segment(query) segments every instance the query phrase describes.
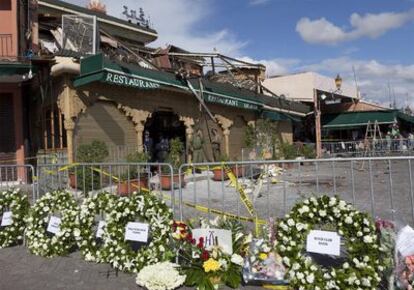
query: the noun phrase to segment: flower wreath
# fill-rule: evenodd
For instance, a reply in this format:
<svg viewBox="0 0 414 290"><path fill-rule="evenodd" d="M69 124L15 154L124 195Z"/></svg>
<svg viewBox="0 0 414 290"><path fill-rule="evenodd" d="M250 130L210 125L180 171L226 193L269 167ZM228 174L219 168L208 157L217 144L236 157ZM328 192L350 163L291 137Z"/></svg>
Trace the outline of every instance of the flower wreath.
<svg viewBox="0 0 414 290"><path fill-rule="evenodd" d="M352 205L335 197L323 196L319 198L312 197L296 204L292 210L279 224L278 232L279 250L284 257L283 262L290 268L288 275L291 286L295 289L312 289L316 290L329 289L376 289L381 279L379 275L384 268L380 259L381 250L375 230L375 226L367 214L355 210ZM323 223L333 226L340 236L344 239L348 254L345 262L339 268L323 267L313 262L312 258L304 254L308 232Z"/></svg>
<svg viewBox="0 0 414 290"><path fill-rule="evenodd" d="M79 215L76 220L76 228L74 231L74 235L81 253L86 261L101 262L106 262L101 252L101 246L96 240L96 233L93 228L96 223L94 217L100 213L108 214L109 213L108 209L111 204L115 202L117 196L111 194L106 192L101 192L95 196L85 199L80 207Z"/></svg>
<svg viewBox="0 0 414 290"><path fill-rule="evenodd" d="M36 202L31 209L28 216L26 232L28 248L33 254L46 257L51 257L64 255L68 253L75 244L75 240L73 236L73 232L78 211L77 205L71 193L66 191L56 191L51 193L47 193ZM49 216L55 212L60 213L61 218L61 222L59 226L59 231L54 235L47 232L47 228L49 221Z"/></svg>
<svg viewBox="0 0 414 290"><path fill-rule="evenodd" d="M22 194L19 189L14 189L0 192L0 212L11 211L12 224L8 226L2 227L0 229L0 248L3 248L11 246L20 242L23 240L23 235L25 227L25 223L24 218L26 217L30 205L26 195Z"/></svg>
<svg viewBox="0 0 414 290"><path fill-rule="evenodd" d="M169 232L172 221L172 210L161 200L151 194L141 194L135 193L128 197L121 197L109 208L110 212L107 219L107 225L106 230L103 235L104 245L102 249L102 255L113 267L122 271L131 272L137 272L147 265L168 260L172 254L169 250ZM149 243L136 251L135 252L126 240L125 242L125 229L128 222L133 222L136 221L149 224Z"/></svg>

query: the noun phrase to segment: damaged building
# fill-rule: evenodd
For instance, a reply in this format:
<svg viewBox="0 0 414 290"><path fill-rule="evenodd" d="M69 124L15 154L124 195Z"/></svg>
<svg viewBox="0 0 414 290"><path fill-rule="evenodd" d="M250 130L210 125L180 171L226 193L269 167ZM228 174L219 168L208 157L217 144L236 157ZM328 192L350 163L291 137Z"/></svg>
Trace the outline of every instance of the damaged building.
<svg viewBox="0 0 414 290"><path fill-rule="evenodd" d="M172 45L165 48L152 48L151 44L159 37L146 18L142 8L138 13L124 6L125 20L106 15L105 8L97 1L91 1L88 9L57 0L30 0L27 7L21 7L20 1L10 0L13 8L29 15L15 19L9 28L1 27L0 36L12 34L13 47L20 47L11 52L0 46L0 98L1 106L0 119L10 124L8 130L2 130L0 134L2 158L13 160L18 164L24 164L30 158L45 154L59 153L63 160L70 163L76 161L76 147L96 139L104 141L111 148L131 148L142 151L145 131L156 142L162 138L180 138L188 146L195 132L200 130L204 136L207 160L214 160L208 145L213 131L220 135L221 151L232 159L240 158L246 127L261 118L268 118L279 123L280 137L283 141L292 142L292 122L305 116L309 111L309 107L298 102L290 101L272 94L265 94L263 86L265 67L259 64L252 64L216 53L192 53ZM16 146L10 147L5 140L15 140ZM191 162L191 152L187 149L186 160ZM22 23L17 19L29 19Z"/></svg>

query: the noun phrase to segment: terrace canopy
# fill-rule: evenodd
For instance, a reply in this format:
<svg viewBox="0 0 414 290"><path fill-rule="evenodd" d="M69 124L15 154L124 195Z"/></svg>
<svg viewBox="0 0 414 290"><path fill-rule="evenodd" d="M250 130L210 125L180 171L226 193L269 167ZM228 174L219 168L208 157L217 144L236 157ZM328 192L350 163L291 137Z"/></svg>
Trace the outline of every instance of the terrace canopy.
<svg viewBox="0 0 414 290"><path fill-rule="evenodd" d="M337 130L344 130L361 127L367 126L368 122L374 123L376 122L380 125L388 124L392 124L399 120L410 123L410 124L414 124L414 117L408 115L398 111L394 110L389 110L387 111L369 111L349 112L345 112L337 114L332 114L322 115L322 125L324 129Z"/></svg>
<svg viewBox="0 0 414 290"><path fill-rule="evenodd" d="M102 54L99 54L81 59L81 75L75 79L74 83L75 87L80 87L93 82L101 82L121 86L147 90L174 88L190 92L191 90L189 86L184 80L180 79L174 74L162 71L144 68L124 63L109 60L104 58ZM227 106L256 111L261 114L265 107L272 107L272 111L279 111L288 114L303 116L310 111L308 107L300 103L287 101L280 98L266 96L262 94L258 94L253 91L237 87L227 83L222 83L211 81L204 79L201 82L197 77L189 80L191 85L198 94L201 90L205 102L210 103L214 103Z"/></svg>

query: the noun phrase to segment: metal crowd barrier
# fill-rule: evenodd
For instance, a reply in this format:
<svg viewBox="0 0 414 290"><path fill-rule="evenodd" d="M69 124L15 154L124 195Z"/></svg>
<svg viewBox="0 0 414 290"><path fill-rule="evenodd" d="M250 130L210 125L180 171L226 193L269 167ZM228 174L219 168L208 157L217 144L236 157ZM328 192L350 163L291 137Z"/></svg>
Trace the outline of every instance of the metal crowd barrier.
<svg viewBox="0 0 414 290"><path fill-rule="evenodd" d="M33 165L0 165L0 190L6 190L12 188L18 188L27 194L30 199L31 196L32 202L36 199L35 176L35 171Z"/></svg>
<svg viewBox="0 0 414 290"><path fill-rule="evenodd" d="M414 224L414 195L413 174L414 156L397 157L339 158L312 160L281 160L216 163L183 164L176 175L170 164L160 163L120 163L60 164L39 165L36 169L29 165L0 165L0 189L18 187L32 195L33 202L46 192L58 189L67 189L80 199L105 190L113 194L126 195L138 189L154 192L166 200L176 216L183 220L202 217L211 218L217 215L226 215L252 224L264 221L269 218L278 218L289 212L296 202L306 197L327 194L331 196L335 195L355 205L358 209L369 212L374 216L410 224ZM164 177L174 180L165 186Z"/></svg>
<svg viewBox="0 0 414 290"><path fill-rule="evenodd" d="M180 218L184 219L202 216L210 219L217 214L222 214L245 221L260 222L270 218L276 218L284 216L298 201L306 197L315 196L326 194L339 197L351 203L360 210L370 212L373 217L379 217L403 223L414 224L414 204L413 173L414 157L372 157L370 158L345 158L309 160L250 161L242 162L183 164L179 171L180 175L187 173L187 185L179 189L180 209ZM250 212L246 203L246 197L252 204L254 212ZM234 173L227 174L230 170Z"/></svg>
<svg viewBox="0 0 414 290"><path fill-rule="evenodd" d="M378 156L401 155L410 155L414 153L414 140L406 139L390 139L388 140L384 139L380 140L372 140L364 141L366 140L352 141L324 142L322 142L322 149L326 156L332 156L355 157Z"/></svg>
<svg viewBox="0 0 414 290"><path fill-rule="evenodd" d="M135 191L150 191L159 194L160 198L163 198L174 212L176 208L175 190L177 185L170 186L163 184L165 179L173 178L173 170L171 165L166 163L76 163L74 164L50 164L37 166L36 174L37 178L36 189L36 199L40 198L44 193L59 189L65 189L71 191L76 197L80 199L84 197L91 196L103 191L123 196L126 196Z"/></svg>

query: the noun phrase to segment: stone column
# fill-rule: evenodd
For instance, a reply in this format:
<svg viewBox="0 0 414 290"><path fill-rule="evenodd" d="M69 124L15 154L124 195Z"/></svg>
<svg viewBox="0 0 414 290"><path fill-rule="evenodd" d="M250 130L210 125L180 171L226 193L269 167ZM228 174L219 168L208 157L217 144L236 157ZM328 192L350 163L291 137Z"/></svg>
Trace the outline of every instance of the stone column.
<svg viewBox="0 0 414 290"><path fill-rule="evenodd" d="M181 120L184 124L186 128L186 140L187 158L187 162L190 163L192 162L192 156L189 150L188 149L191 143L193 137L194 131L193 127L195 123L193 118L189 117L180 116L180 122Z"/></svg>
<svg viewBox="0 0 414 290"><path fill-rule="evenodd" d="M78 116L86 111L87 105L81 100L77 94L76 90L71 87L68 75L65 79L62 92L58 97L57 104L60 111L64 116L64 126L66 131L67 139L67 158L69 164L74 162L74 131L76 127L76 123Z"/></svg>
<svg viewBox="0 0 414 290"><path fill-rule="evenodd" d="M14 89L13 98L13 107L14 123L15 145L15 152L16 164L22 166L25 164L25 143L23 129L23 112L22 97L20 88ZM22 182L26 182L26 169L23 167L18 167L17 170L18 179ZM8 126L5 123L4 126Z"/></svg>
<svg viewBox="0 0 414 290"><path fill-rule="evenodd" d="M127 117L131 117L132 120L135 125L135 129L137 133L137 142L138 150L139 152L143 152L144 148L143 139L143 134L145 127L145 123L147 119L151 116L151 113L147 111L134 109L127 106L120 104L119 103L118 108L123 111Z"/></svg>
<svg viewBox="0 0 414 290"><path fill-rule="evenodd" d="M221 115L215 115L215 117L217 121L220 125L223 131L224 140L225 150L226 155L229 156L230 152L229 147L229 142L230 128L233 124L233 121Z"/></svg>
<svg viewBox="0 0 414 290"><path fill-rule="evenodd" d="M74 162L74 136L75 122L73 119L65 117L64 124L66 130L67 142L67 153L68 163L71 164Z"/></svg>

